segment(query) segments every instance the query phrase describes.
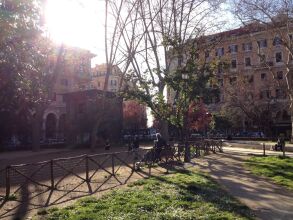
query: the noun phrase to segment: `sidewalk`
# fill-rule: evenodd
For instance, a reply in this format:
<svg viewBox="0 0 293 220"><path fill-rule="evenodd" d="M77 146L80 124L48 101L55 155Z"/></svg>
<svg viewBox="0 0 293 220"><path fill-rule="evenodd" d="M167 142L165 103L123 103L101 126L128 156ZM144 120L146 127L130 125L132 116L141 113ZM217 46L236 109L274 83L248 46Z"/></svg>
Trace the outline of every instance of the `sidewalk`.
<svg viewBox="0 0 293 220"><path fill-rule="evenodd" d="M248 141L236 140L233 140L229 141L225 141L224 143L229 146L244 148L257 149L262 149L263 147L263 142L265 145L267 150L269 150L273 147L271 146L275 146L276 142L271 142L253 141ZM285 148L286 151L289 152L293 152L293 144L286 143Z"/></svg>
<svg viewBox="0 0 293 220"><path fill-rule="evenodd" d="M243 168L243 163L249 153L248 150L244 148L244 151L237 151L233 148L224 148L224 153L210 155L203 158L194 160L194 166L199 166L200 169L207 172L233 196L240 200L244 204L251 208L259 219L270 220L278 220L293 219L293 193L280 186L278 186L272 183L265 178L259 177L252 174ZM250 153L255 153L254 151Z"/></svg>
<svg viewBox="0 0 293 220"><path fill-rule="evenodd" d="M248 155L263 155L263 149L255 149L242 147L228 146L224 146L223 148L224 152L239 153L239 154ZM282 156L283 154L283 152L279 151L274 151L266 149L265 154L268 155L273 155L278 156L278 155ZM293 152L286 152L285 155L291 157L293 157Z"/></svg>

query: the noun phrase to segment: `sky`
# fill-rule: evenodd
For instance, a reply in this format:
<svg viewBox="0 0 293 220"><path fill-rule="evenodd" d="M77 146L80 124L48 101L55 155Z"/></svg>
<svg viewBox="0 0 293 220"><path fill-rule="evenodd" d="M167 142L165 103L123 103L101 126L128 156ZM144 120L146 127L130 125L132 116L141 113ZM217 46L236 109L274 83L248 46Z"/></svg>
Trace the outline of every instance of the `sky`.
<svg viewBox="0 0 293 220"><path fill-rule="evenodd" d="M48 33L52 40L58 43L64 43L69 45L87 49L98 56L94 59L94 63L105 63L104 54L104 0L84 0L80 1L76 0L47 0L46 11L46 21Z"/></svg>
<svg viewBox="0 0 293 220"><path fill-rule="evenodd" d="M64 43L69 45L87 49L97 56L92 61L93 65L96 63L105 63L104 36L104 16L105 0L47 0L46 9L46 22L49 35L53 41L60 43ZM218 19L228 19L233 22L228 26L234 26L232 15L226 12L222 15L218 15Z"/></svg>

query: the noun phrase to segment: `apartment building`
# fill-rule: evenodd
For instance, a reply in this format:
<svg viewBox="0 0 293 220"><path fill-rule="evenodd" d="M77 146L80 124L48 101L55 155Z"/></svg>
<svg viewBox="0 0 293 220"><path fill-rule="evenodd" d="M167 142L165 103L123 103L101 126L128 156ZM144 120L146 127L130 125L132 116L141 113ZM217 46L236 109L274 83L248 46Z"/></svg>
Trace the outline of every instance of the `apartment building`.
<svg viewBox="0 0 293 220"><path fill-rule="evenodd" d="M205 58L212 60L217 59L224 63L227 63L226 68L220 65L217 71L218 84L221 88L220 101L216 106L229 106L233 107L256 114L256 109L266 116L271 115L263 118L271 122L267 126L271 127L271 135L276 135L283 133L288 136L290 135L291 126L290 119L289 103L285 92L286 86L285 76L287 65L292 65L292 57L290 57L286 48L282 46L282 40L276 31L263 29L261 26L248 26L218 34L220 40L214 49L205 52ZM242 116L242 130L259 129L259 125L256 119L243 113ZM293 37L289 34L288 39Z"/></svg>
<svg viewBox="0 0 293 220"><path fill-rule="evenodd" d="M107 71L107 65L105 64L100 64L91 69L91 74L92 76L91 87L98 89L104 89L105 79L105 78ZM109 74L108 87L108 91L113 92L117 92L119 91L121 86L122 86L121 82L122 78L122 73L118 66L113 66L112 69L111 74Z"/></svg>
<svg viewBox="0 0 293 220"><path fill-rule="evenodd" d="M277 135L281 132L290 137L291 123L291 117L289 109L289 101L285 91L286 85L285 74L287 71L287 65L293 65L292 59L283 45L279 34L286 34L281 32L279 33L274 30L269 30L258 24L251 24L251 25L205 37L201 40L199 59L208 63L215 62L219 64L215 73L220 91L219 97L214 99L214 103L209 105L210 112L218 112L222 109L228 106L239 110L240 114L240 122L238 130L259 130L261 125L257 122L256 117L250 117L242 111L263 111L259 114L266 116L270 115L270 117L265 117L266 122L271 121L266 125L270 126L271 135ZM168 99L171 104L174 97L173 92L169 90ZM287 33L288 40L292 39L292 35Z"/></svg>

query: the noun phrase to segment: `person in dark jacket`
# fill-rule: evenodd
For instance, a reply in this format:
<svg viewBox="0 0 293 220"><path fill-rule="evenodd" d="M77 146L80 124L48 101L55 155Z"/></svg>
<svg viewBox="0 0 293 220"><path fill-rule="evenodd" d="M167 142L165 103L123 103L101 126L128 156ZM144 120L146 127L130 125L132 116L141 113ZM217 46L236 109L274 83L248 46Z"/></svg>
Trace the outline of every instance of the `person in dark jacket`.
<svg viewBox="0 0 293 220"><path fill-rule="evenodd" d="M157 162L161 161L161 153L163 148L167 147L167 144L165 139L163 139L160 133L157 133L156 136L157 139L155 141L155 147L154 145L155 153L155 162Z"/></svg>
<svg viewBox="0 0 293 220"><path fill-rule="evenodd" d="M138 149L140 144L139 139L140 138L136 135L134 138L133 145L133 149Z"/></svg>
<svg viewBox="0 0 293 220"><path fill-rule="evenodd" d="M159 133L157 133L156 136L157 139L155 141L155 148L159 148L160 149L167 146L166 140L162 138L161 134Z"/></svg>

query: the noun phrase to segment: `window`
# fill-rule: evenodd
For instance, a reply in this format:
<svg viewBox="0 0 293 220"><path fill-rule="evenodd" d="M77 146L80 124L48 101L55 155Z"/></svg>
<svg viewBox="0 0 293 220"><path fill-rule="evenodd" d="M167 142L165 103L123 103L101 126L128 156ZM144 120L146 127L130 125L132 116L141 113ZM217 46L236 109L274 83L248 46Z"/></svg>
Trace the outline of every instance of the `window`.
<svg viewBox="0 0 293 220"><path fill-rule="evenodd" d="M276 36L273 41L273 46L278 46L282 44L282 41L280 37Z"/></svg>
<svg viewBox="0 0 293 220"><path fill-rule="evenodd" d="M253 100L253 93L249 93L247 96L248 100Z"/></svg>
<svg viewBox="0 0 293 220"><path fill-rule="evenodd" d="M231 85L236 83L237 79L236 77L231 77L230 79L230 83Z"/></svg>
<svg viewBox="0 0 293 220"><path fill-rule="evenodd" d="M219 65L218 66L217 70L218 74L220 74L224 72L223 67L221 64Z"/></svg>
<svg viewBox="0 0 293 220"><path fill-rule="evenodd" d="M245 65L246 67L250 67L251 65L251 61L250 57L246 57L245 60Z"/></svg>
<svg viewBox="0 0 293 220"><path fill-rule="evenodd" d="M281 99L285 99L286 97L286 92L285 94L284 90L280 89L276 89L276 98Z"/></svg>
<svg viewBox="0 0 293 220"><path fill-rule="evenodd" d="M56 101L56 96L57 96L55 91L53 94L52 101Z"/></svg>
<svg viewBox="0 0 293 220"><path fill-rule="evenodd" d="M231 61L231 68L233 69L237 68L237 61L235 59Z"/></svg>
<svg viewBox="0 0 293 220"><path fill-rule="evenodd" d="M66 79L61 79L61 85L66 86L68 86L68 80Z"/></svg>
<svg viewBox="0 0 293 220"><path fill-rule="evenodd" d="M224 94L221 93L220 96L220 101L223 102L225 101L225 97Z"/></svg>
<svg viewBox="0 0 293 220"><path fill-rule="evenodd" d="M254 81L254 76L252 75L246 75L245 78L245 82L249 83L253 83Z"/></svg>
<svg viewBox="0 0 293 220"><path fill-rule="evenodd" d="M111 79L110 84L116 86L117 85L117 81L116 80L112 80Z"/></svg>
<svg viewBox="0 0 293 220"><path fill-rule="evenodd" d="M276 63L282 62L282 52L277 52L275 55Z"/></svg>
<svg viewBox="0 0 293 220"><path fill-rule="evenodd" d="M252 43L250 42L248 43L244 43L242 46L244 51L252 51Z"/></svg>
<svg viewBox="0 0 293 220"><path fill-rule="evenodd" d="M267 46L267 40L266 39L262 39L262 40L257 41L259 49L260 48L266 48Z"/></svg>
<svg viewBox="0 0 293 220"><path fill-rule="evenodd" d="M285 121L290 120L291 117L290 116L286 110L283 110L282 119L283 120Z"/></svg>
<svg viewBox="0 0 293 220"><path fill-rule="evenodd" d="M229 52L232 53L237 53L238 51L238 45L230 45L229 48Z"/></svg>
<svg viewBox="0 0 293 220"><path fill-rule="evenodd" d="M278 71L276 75L276 76L278 80L282 80L283 78L283 72L282 71Z"/></svg>
<svg viewBox="0 0 293 220"><path fill-rule="evenodd" d="M266 73L261 73L261 79L264 80L266 79Z"/></svg>
<svg viewBox="0 0 293 220"><path fill-rule="evenodd" d="M218 56L219 57L224 55L224 48L217 48L216 51L216 56Z"/></svg>
<svg viewBox="0 0 293 220"><path fill-rule="evenodd" d="M260 62L261 64L265 64L266 62L266 55L264 54L260 54L259 56Z"/></svg>
<svg viewBox="0 0 293 220"><path fill-rule="evenodd" d="M205 58L209 58L210 54L209 55L209 51L205 51Z"/></svg>
<svg viewBox="0 0 293 220"><path fill-rule="evenodd" d="M98 86L99 87L100 87L100 83L99 80L97 84Z"/></svg>
<svg viewBox="0 0 293 220"><path fill-rule="evenodd" d="M84 103L80 103L79 105L78 103L78 113L82 114L83 113L85 112L85 104Z"/></svg>
<svg viewBox="0 0 293 220"><path fill-rule="evenodd" d="M246 101L252 101L253 99L253 93L252 92L248 92L244 97Z"/></svg>
<svg viewBox="0 0 293 220"><path fill-rule="evenodd" d="M79 69L80 74L81 74L85 72L85 65L84 64L80 64Z"/></svg>
<svg viewBox="0 0 293 220"><path fill-rule="evenodd" d="M266 99L270 98L270 90L264 90L260 92L260 99Z"/></svg>

